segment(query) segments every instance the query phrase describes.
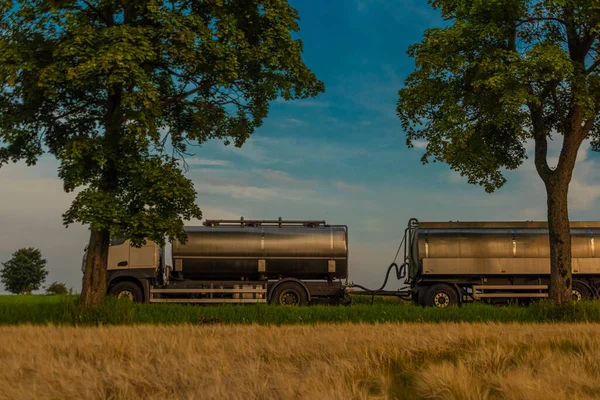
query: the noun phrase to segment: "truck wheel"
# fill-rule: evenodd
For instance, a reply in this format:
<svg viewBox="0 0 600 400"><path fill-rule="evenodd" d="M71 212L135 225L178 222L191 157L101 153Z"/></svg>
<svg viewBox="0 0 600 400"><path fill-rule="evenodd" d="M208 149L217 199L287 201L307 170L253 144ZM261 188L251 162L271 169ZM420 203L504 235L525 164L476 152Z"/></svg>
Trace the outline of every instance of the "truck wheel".
<svg viewBox="0 0 600 400"><path fill-rule="evenodd" d="M590 300L592 297L592 295L589 290L583 283L579 282L573 282L572 289L572 297L574 301Z"/></svg>
<svg viewBox="0 0 600 400"><path fill-rule="evenodd" d="M113 295L119 299L129 299L134 302L143 302L143 294L141 289L139 285L133 282L128 281L124 281L116 284L109 289L109 294Z"/></svg>
<svg viewBox="0 0 600 400"><path fill-rule="evenodd" d="M306 292L302 286L296 283L292 282L285 282L276 287L275 291L273 294L272 301L279 305L306 305L308 301Z"/></svg>
<svg viewBox="0 0 600 400"><path fill-rule="evenodd" d="M424 303L426 306L441 307L439 308L445 307L454 306L458 305L458 295L455 289L449 285L445 284L437 284L432 286L425 292L424 297Z"/></svg>

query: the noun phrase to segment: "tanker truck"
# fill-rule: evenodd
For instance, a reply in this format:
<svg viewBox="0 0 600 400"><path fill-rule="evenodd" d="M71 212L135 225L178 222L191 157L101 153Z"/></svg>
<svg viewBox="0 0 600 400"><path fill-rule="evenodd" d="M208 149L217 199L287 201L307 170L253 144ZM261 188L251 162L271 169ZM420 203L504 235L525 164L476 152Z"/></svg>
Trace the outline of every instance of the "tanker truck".
<svg viewBox="0 0 600 400"><path fill-rule="evenodd" d="M325 221L267 220L245 220L206 220L202 226L184 227L188 240L185 244L175 240L171 244L171 258L166 260L166 248L148 240L140 247L132 247L130 241L123 238L111 237L107 267L108 293L121 298L125 297L137 302L162 303L268 303L299 305L314 303L338 304L345 301L343 280L348 276L348 228L344 225L327 225Z"/></svg>
<svg viewBox="0 0 600 400"><path fill-rule="evenodd" d="M406 283L409 287L407 294L417 304L428 306L444 307L468 301L505 302L511 301L526 302L547 297L550 280L550 246L547 222L421 222L411 219L405 232L404 241L404 268L408 269ZM600 234L600 222L571 222L572 252L572 292L575 300L598 298L600 286L600 255L595 252L595 237Z"/></svg>
<svg viewBox="0 0 600 400"><path fill-rule="evenodd" d="M550 280L550 249L547 222L420 222L415 218L410 219L397 255L404 249L404 259L399 267L394 261L388 269L383 286L375 290L348 283L348 227L344 225L328 225L323 221L241 220L206 220L202 226L184 228L189 240L184 244L177 241L172 242L171 257L167 261L165 248L151 241L139 248L132 247L127 239L111 238L108 262L108 292L119 297L127 297L133 300L155 303L185 302L190 303L268 303L299 305L311 303L348 304L347 287L363 288L353 294L396 296L424 306L445 307L475 301L496 303L513 301L526 302L547 297ZM571 222L572 247L573 297L577 300L598 298L600 287L600 257L596 257L594 237L600 234L600 222ZM406 278L403 289L393 291L384 290L391 272L395 267L398 280Z"/></svg>

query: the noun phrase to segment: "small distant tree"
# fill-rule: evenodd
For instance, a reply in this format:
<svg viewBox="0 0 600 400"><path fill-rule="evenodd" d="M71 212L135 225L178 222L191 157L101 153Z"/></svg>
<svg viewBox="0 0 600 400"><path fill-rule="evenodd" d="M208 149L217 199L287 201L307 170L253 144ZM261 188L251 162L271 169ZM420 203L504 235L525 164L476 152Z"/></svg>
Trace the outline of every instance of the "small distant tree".
<svg viewBox="0 0 600 400"><path fill-rule="evenodd" d="M48 273L45 268L47 261L43 258L40 250L33 248L23 248L13 253L12 257L9 261L2 263L3 267L0 273L0 279L4 285L4 288L11 293L18 294L30 293L31 291L39 289L44 281Z"/></svg>
<svg viewBox="0 0 600 400"><path fill-rule="evenodd" d="M67 288L66 284L59 282L53 282L53 283L46 287L46 294L49 295L65 295L71 293L72 291Z"/></svg>

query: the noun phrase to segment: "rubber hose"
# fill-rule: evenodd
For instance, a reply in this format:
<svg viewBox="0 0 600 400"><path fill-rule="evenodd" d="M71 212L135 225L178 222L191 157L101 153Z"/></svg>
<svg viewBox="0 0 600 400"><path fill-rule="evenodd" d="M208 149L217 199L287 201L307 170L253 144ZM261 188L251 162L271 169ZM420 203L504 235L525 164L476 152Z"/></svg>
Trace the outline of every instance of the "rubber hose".
<svg viewBox="0 0 600 400"><path fill-rule="evenodd" d="M356 287L357 287L362 289L366 291L370 291L373 292L378 291L384 289L387 284L389 277L392 268L395 268L396 272L396 276L398 280L399 280L405 277L406 269L406 263L403 264L399 267L394 261L389 267L386 274L385 279L382 286L376 290L372 290L365 287L361 285L357 285L355 284L351 286Z"/></svg>

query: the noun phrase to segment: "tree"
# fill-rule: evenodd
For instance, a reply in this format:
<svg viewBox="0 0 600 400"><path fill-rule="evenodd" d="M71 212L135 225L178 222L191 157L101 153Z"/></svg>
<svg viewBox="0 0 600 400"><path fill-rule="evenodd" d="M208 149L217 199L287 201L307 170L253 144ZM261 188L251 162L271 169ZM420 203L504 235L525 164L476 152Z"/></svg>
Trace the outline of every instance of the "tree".
<svg viewBox="0 0 600 400"><path fill-rule="evenodd" d="M58 282L53 282L53 283L49 285L45 288L46 290L46 294L49 295L65 295L71 292L70 291L67 287L66 284Z"/></svg>
<svg viewBox="0 0 600 400"><path fill-rule="evenodd" d="M301 59L302 43L291 35L298 30L297 13L285 0L20 0L0 0L0 9L4 10L0 33L0 139L7 143L8 158L40 154L41 142L60 162L59 175L67 192L82 189L63 217L66 225L77 222L89 225L90 233L80 304L87 305L100 302L106 293L106 267L110 233L129 238L138 247L148 238L162 244L165 236L184 241L183 221L202 216L195 202L196 192L180 168L189 145L217 138L240 147L268 115L269 102L280 96L287 100L315 96L325 89Z"/></svg>
<svg viewBox="0 0 600 400"><path fill-rule="evenodd" d="M44 281L48 273L45 269L47 261L43 258L40 250L33 248L23 248L13 253L12 257L9 261L2 263L3 267L0 273L0 279L4 285L5 289L11 293L18 294L30 293L35 290L38 290Z"/></svg>
<svg viewBox="0 0 600 400"><path fill-rule="evenodd" d="M600 63L599 46L600 10L593 0L528 1L523 0L488 1L429 0L433 7L440 10L447 26L426 31L423 41L410 47L408 54L416 60L416 70L406 79L405 86L399 92L398 115L407 134L407 144L410 148L414 140L427 139L427 148L422 160L426 164L430 157L448 164L467 178L469 183L483 185L489 193L503 186L506 180L501 170L517 169L527 156L524 145L528 139L535 142L534 162L538 173L545 185L551 254L550 299L559 304L571 300L571 244L567 200L568 191L578 151L584 139L590 139L594 150L600 149L598 116L600 109ZM547 162L548 141L554 136L562 135L563 141L558 164L554 169Z"/></svg>

